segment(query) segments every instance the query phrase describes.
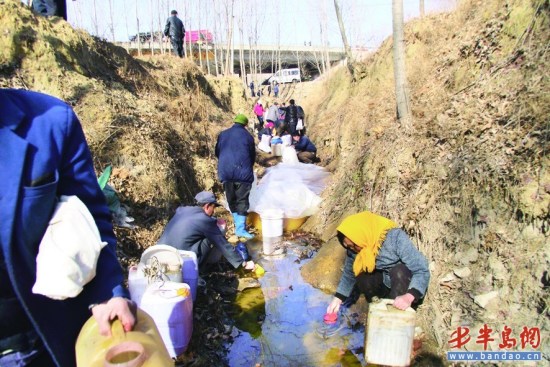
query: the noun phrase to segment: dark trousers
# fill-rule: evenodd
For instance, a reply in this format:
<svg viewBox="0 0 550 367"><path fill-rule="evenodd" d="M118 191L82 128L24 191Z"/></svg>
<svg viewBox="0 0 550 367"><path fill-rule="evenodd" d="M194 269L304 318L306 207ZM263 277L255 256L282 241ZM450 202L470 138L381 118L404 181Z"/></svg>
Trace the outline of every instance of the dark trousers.
<svg viewBox="0 0 550 367"><path fill-rule="evenodd" d="M248 183L234 182L224 182L223 185L227 201L230 209L232 213L236 213L240 215L246 216L248 214L249 204L249 197L252 185L253 184Z"/></svg>
<svg viewBox="0 0 550 367"><path fill-rule="evenodd" d="M287 130L291 135L295 135L297 131L296 129L297 125L297 121L290 121L288 125Z"/></svg>
<svg viewBox="0 0 550 367"><path fill-rule="evenodd" d="M377 270L371 273L362 273L356 277L356 283L359 290L362 294L364 294L368 302L371 302L373 297L393 299L407 292L412 276L412 272L403 264L398 264L390 269L389 273L391 284L391 288L388 288L383 282L383 271Z"/></svg>
<svg viewBox="0 0 550 367"><path fill-rule="evenodd" d="M263 117L264 116L258 115L257 116L258 122L257 129L259 130L263 129L264 122Z"/></svg>
<svg viewBox="0 0 550 367"><path fill-rule="evenodd" d="M316 159L316 154L315 152L311 152L303 151L297 153L298 160L303 163L314 163Z"/></svg>
<svg viewBox="0 0 550 367"><path fill-rule="evenodd" d="M179 58L183 58L183 40L177 39L173 37L171 37L171 41L173 49L175 55L181 57Z"/></svg>

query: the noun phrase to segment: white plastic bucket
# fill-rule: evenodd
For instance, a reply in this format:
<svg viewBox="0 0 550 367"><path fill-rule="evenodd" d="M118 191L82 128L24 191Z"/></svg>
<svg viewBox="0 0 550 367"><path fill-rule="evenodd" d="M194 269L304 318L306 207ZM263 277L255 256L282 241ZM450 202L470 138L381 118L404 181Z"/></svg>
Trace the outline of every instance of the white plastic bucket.
<svg viewBox="0 0 550 367"><path fill-rule="evenodd" d="M275 255L279 255L284 253L282 246L283 225L284 213L280 210L273 209L263 211L260 216L262 227L263 253L268 256Z"/></svg>
<svg viewBox="0 0 550 367"><path fill-rule="evenodd" d="M271 152L273 156L282 156L282 144L272 144L271 147Z"/></svg>
<svg viewBox="0 0 550 367"><path fill-rule="evenodd" d="M275 209L269 209L271 210L266 210L261 213L260 214L261 223L262 227L262 233L263 237L279 237L283 235L283 227L284 211Z"/></svg>
<svg viewBox="0 0 550 367"><path fill-rule="evenodd" d="M182 260L182 281L190 286L193 302L196 300L198 280L198 262L196 254L192 251L179 250Z"/></svg>
<svg viewBox="0 0 550 367"><path fill-rule="evenodd" d="M397 309L392 306L393 300L384 299L377 303L371 303L369 306L365 344L365 355L367 363L372 364L390 366L409 366L413 344L416 313L411 307L404 311Z"/></svg>
<svg viewBox="0 0 550 367"><path fill-rule="evenodd" d="M175 282L182 282L182 260L178 249L168 245L160 244L151 246L144 251L139 262L148 267L153 267L157 264L156 261L162 266L163 279Z"/></svg>
<svg viewBox="0 0 550 367"><path fill-rule="evenodd" d="M148 313L155 322L164 343L171 357L175 358L185 352L190 340L193 328L192 316L193 312L193 307L190 288L187 284L168 281L163 283L154 283L148 286L141 300L141 309ZM178 295L178 290L186 289L188 296Z"/></svg>

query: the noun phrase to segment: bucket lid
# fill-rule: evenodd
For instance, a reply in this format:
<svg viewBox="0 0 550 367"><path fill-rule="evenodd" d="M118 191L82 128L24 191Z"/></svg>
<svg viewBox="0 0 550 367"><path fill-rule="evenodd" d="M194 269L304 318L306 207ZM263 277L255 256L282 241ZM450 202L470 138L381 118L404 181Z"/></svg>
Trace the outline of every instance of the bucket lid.
<svg viewBox="0 0 550 367"><path fill-rule="evenodd" d="M161 244L157 245L151 246L144 251L141 257L141 262L147 266L154 256L159 262L168 266L169 270L175 271L179 267L181 270L182 262L182 258L177 248L168 245Z"/></svg>

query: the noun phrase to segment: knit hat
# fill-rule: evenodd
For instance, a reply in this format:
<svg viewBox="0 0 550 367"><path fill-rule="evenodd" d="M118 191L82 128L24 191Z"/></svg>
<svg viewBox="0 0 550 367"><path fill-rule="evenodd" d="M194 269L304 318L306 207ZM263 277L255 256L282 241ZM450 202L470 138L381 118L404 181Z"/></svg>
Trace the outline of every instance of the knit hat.
<svg viewBox="0 0 550 367"><path fill-rule="evenodd" d="M235 117L234 122L237 123L244 125L247 125L248 123L248 118L243 114L239 114Z"/></svg>
<svg viewBox="0 0 550 367"><path fill-rule="evenodd" d="M267 122L265 125L265 127L270 128L274 127L274 124L271 122Z"/></svg>

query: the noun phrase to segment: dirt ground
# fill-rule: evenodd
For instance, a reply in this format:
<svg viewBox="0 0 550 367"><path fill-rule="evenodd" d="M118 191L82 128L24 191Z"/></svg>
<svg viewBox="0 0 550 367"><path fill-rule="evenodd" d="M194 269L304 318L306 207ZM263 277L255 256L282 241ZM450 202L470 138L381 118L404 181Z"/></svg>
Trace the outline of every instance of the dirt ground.
<svg viewBox="0 0 550 367"><path fill-rule="evenodd" d="M308 133L318 148L321 162L333 175L318 214L311 217L302 229L321 241L319 254L301 270L305 279L329 293L334 292L343 252L334 239L336 225L347 215L368 209L399 222L429 259L432 278L427 297L419 311L426 342L437 354L448 350L449 335L459 325L466 325L477 332L484 323L492 326L497 345L504 326L512 328L517 338L522 327L539 327L543 336L539 350L549 353L549 322L550 207L548 58L549 10L548 1L522 0L463 0L456 12L414 20L406 25L407 67L413 117L412 127L408 129L396 122L390 38L374 55L356 64L357 80L352 82L345 68L337 67L321 80L285 87L281 100L293 98L305 108ZM144 249L155 243L177 205L191 203L195 192L207 189L221 195L213 149L217 133L230 126L233 115L242 112L252 116L253 103L238 79L206 77L195 64L168 56L133 58L123 49L74 30L61 19L37 18L17 0L1 0L0 22L3 34L0 43L0 86L37 90L62 98L74 107L84 127L98 173L113 164L111 183L135 220L135 228L116 228L119 258L123 267L136 262ZM180 366L224 365L223 344L230 338L231 312L223 307L230 298L235 276L225 264L209 273L212 285L196 301L194 333L189 350L179 361ZM275 163L264 156L258 168Z"/></svg>

